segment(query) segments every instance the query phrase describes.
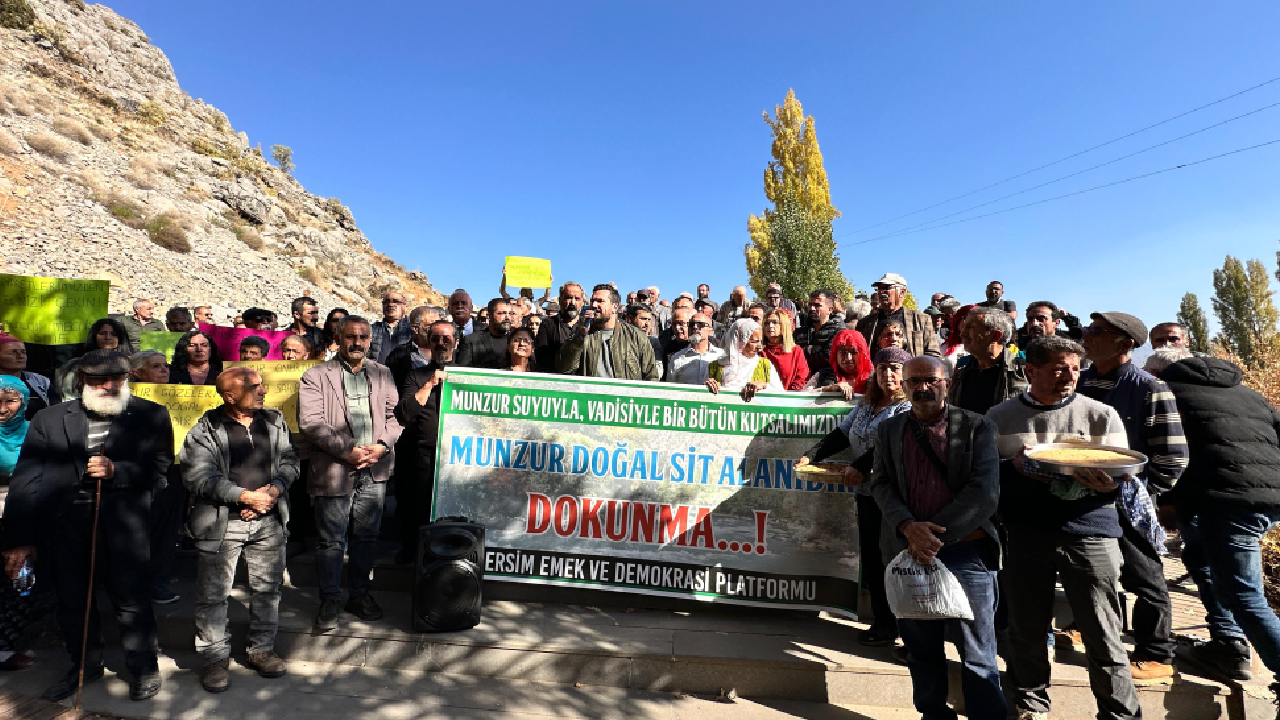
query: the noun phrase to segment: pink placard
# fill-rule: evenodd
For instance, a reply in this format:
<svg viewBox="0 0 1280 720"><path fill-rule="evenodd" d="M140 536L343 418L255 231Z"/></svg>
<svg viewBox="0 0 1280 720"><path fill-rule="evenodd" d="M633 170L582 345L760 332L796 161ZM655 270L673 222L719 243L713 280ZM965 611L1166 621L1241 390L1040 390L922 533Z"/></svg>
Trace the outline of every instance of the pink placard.
<svg viewBox="0 0 1280 720"><path fill-rule="evenodd" d="M241 328L216 326L204 323L199 323L199 329L210 337L213 343L217 346L224 361L238 361L240 357L239 350L242 339L247 336L257 336L266 339L271 345L270 351L265 360L282 360L279 346L282 341L295 333L287 331L258 330Z"/></svg>

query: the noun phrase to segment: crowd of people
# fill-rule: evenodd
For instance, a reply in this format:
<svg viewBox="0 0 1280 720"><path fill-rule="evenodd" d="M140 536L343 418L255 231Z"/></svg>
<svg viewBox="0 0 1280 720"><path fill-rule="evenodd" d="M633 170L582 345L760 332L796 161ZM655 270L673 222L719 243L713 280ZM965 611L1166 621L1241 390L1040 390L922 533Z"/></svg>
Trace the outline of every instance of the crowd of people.
<svg viewBox="0 0 1280 720"><path fill-rule="evenodd" d="M102 517L97 561L118 618L134 699L152 698L159 689L153 604L177 600L168 583L182 527L197 551L196 638L202 685L212 693L228 689L227 598L241 555L249 569L249 664L266 678L285 674L273 644L286 559L313 536L320 598L314 621L318 633L337 629L343 611L369 621L383 616L369 589L388 486L394 489L402 547L395 562L413 562L419 526L429 521L442 381L451 366L699 385L750 402L758 392L834 392L854 402L838 427L795 462L804 466L847 451L851 459L840 480L856 493L864 581L874 615L857 640L869 646L897 645L912 674L917 709L927 718L950 718L944 638L960 647L965 701L970 717L1004 718L1011 702L1020 719L1048 717L1051 645L1083 649L1101 718L1140 718L1135 683L1171 681L1176 671L1172 610L1162 564L1166 528L1180 533L1184 561L1200 590L1212 639L1191 647L1186 658L1207 672L1235 679L1249 678L1251 645L1271 672L1280 671L1280 624L1263 595L1257 541L1280 515L1280 413L1241 382L1242 371L1228 361L1190 353L1186 328L1169 321L1152 329L1126 312L1093 312L1088 325L1048 300L1028 304L1023 318L995 280L976 304L937 292L923 311L908 308L907 279L887 272L868 297L843 298L824 288L791 300L774 283L757 302L740 286L718 304L706 284L667 302L653 286L622 294L614 284L563 283L556 298L506 290L478 308L465 290L452 292L445 306L408 307L403 293L387 292L376 321L334 307L322 322L315 299L297 298L286 323L261 307L243 310L236 322L251 329L289 330L278 348L283 359L322 361L301 375L296 435L278 410L265 407L261 374L233 366L199 323L212 323L211 307L171 308L160 322L150 301L94 323L75 357L55 367L29 368L24 343L0 332L0 477L9 483L2 538L7 573L16 579L31 567L56 591L56 615L74 666L45 696L57 700L73 694L81 667L87 682L102 677L102 643L96 611L85 614L92 512ZM903 549L922 562L942 562L960 582L973 609L973 620L894 619L883 582L884 565ZM1138 474L1118 478L1097 469L1059 475L1026 455L1035 444L1079 441L1138 450L1149 460ZM223 402L187 433L177 457L165 408L130 395L129 382L212 385ZM136 351L142 332L182 332L170 361L159 351ZM267 340L250 335L237 348L238 360L261 360L273 351ZM1133 596L1133 653L1122 642L1121 587ZM0 668L17 669L30 660L0 631ZM1052 630L1055 588L1061 582L1074 622ZM997 667L997 649L1005 655L1013 698L1006 699ZM1132 362L1133 352L1149 341L1155 350L1141 369Z"/></svg>

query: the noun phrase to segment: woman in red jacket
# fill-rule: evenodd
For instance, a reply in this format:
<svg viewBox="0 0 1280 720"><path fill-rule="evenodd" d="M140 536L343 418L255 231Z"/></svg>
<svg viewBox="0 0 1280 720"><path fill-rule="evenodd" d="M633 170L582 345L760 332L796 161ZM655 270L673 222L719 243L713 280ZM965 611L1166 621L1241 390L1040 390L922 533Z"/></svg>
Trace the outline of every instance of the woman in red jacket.
<svg viewBox="0 0 1280 720"><path fill-rule="evenodd" d="M791 391L803 389L809 378L810 372L803 349L793 343L792 323L790 314L781 308L767 311L763 322L764 352L774 366L785 389Z"/></svg>

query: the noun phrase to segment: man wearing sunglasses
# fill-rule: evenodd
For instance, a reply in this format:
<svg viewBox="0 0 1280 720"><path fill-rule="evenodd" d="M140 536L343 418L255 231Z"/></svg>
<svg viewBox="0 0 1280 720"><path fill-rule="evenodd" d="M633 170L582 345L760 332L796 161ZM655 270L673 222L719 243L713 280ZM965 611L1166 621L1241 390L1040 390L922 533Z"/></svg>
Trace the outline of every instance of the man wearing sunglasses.
<svg viewBox="0 0 1280 720"><path fill-rule="evenodd" d="M392 291L385 294L382 300L383 319L374 323L372 327L372 338L368 358L384 365L390 353L398 346L412 339L413 330L406 316L406 302L402 293Z"/></svg>
<svg viewBox="0 0 1280 720"><path fill-rule="evenodd" d="M710 363L726 357L725 351L711 343L712 321L707 315L699 314L693 316L688 322L689 346L670 355L670 367L666 378L668 382L691 385L703 385L707 379Z"/></svg>

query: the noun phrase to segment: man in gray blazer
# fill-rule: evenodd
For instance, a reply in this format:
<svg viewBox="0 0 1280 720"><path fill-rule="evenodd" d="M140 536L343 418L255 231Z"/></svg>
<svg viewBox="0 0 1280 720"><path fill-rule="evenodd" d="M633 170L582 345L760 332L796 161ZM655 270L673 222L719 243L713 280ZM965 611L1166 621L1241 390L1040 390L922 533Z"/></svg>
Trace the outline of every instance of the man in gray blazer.
<svg viewBox="0 0 1280 720"><path fill-rule="evenodd" d="M299 474L299 462L286 421L279 410L263 407L266 390L259 372L241 366L222 371L215 385L225 404L206 412L186 436L180 455L184 485L193 497L187 525L198 551L195 615L196 631L195 646L202 660L201 683L208 692L222 692L229 688L230 637L227 631L228 598L241 554L245 558L251 593L249 605L248 665L268 679L285 675L285 665L274 651L285 562L286 527L289 519L288 490Z"/></svg>
<svg viewBox="0 0 1280 720"><path fill-rule="evenodd" d="M348 316L338 330L338 357L306 371L300 380L299 427L312 449L307 487L314 506L319 541L316 553L321 605L314 625L321 632L337 629L339 609L344 609L367 621L379 619L384 614L369 592L382 516L386 484L394 465L393 448L403 429L393 414L399 397L389 369L368 358L371 335L371 324L361 316ZM342 605L341 578L344 548L349 552L348 601ZM351 540L346 542L349 527Z"/></svg>
<svg viewBox="0 0 1280 720"><path fill-rule="evenodd" d="M898 618L898 628L907 649L916 709L926 718L955 717L947 705L948 675L944 638L953 634L960 648L962 689L969 717L978 720L1004 720L1007 710L997 665L994 620L1001 549L993 519L998 507L1000 480L996 427L988 418L947 404L947 367L937 358L919 355L903 365L904 384L913 409L884 421L877 430L877 449L870 489L883 514L880 549L887 563L905 549L922 564L942 563L957 579L967 595L974 620L925 620Z"/></svg>

